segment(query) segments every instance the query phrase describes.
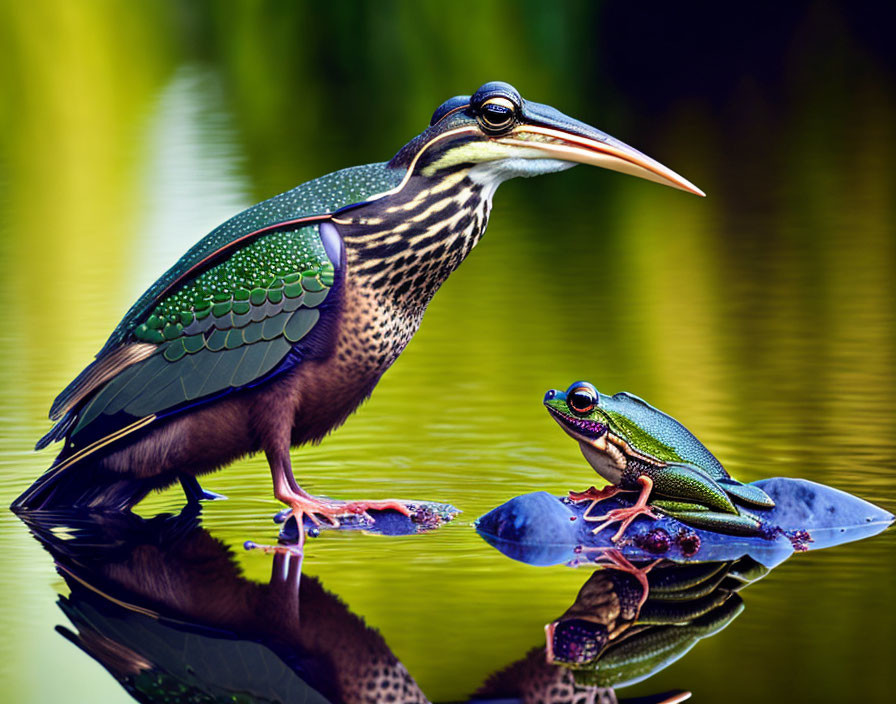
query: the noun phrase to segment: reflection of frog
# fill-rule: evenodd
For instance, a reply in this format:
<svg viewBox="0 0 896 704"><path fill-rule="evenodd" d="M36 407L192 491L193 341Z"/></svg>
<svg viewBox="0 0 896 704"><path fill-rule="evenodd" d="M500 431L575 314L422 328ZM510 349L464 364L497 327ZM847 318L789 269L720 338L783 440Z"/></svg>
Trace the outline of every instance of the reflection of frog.
<svg viewBox="0 0 896 704"><path fill-rule="evenodd" d="M546 657L548 662L571 666L583 665L597 660L607 646L625 634L638 618L650 591L647 575L660 560L655 561L644 567L639 567L631 563L616 548L600 552L594 562L608 567L595 572L581 589L573 605L558 619L545 627L546 641Z"/></svg>
<svg viewBox="0 0 896 704"><path fill-rule="evenodd" d="M599 553L596 563L605 567L593 573L579 591L575 601L559 618L546 626L546 661L572 669L578 683L607 687L623 686L652 675L678 659L700 639L717 633L742 612L743 604L736 592L765 575L769 571L748 557L732 562L678 564L666 561L635 565L627 561L618 550L610 549Z"/></svg>
<svg viewBox="0 0 896 704"><path fill-rule="evenodd" d="M510 702L556 704L623 704L624 700L617 699L617 689L643 681L677 661L700 640L718 633L743 612L744 605L737 591L768 574L768 569L749 558L723 562L679 564L665 560L632 563L616 548L583 551L583 560L602 567L591 574L568 609L561 616L545 627L546 647L540 647L495 674L471 697L471 702ZM676 690L630 700L645 704L676 704L689 698L690 692Z"/></svg>
<svg viewBox="0 0 896 704"><path fill-rule="evenodd" d="M613 510L601 517L586 516L587 520L603 520L594 533L619 520L622 524L613 539L618 540L635 517L642 514L655 518L654 508L696 527L740 534L756 534L761 528L760 520L736 504L772 509L774 501L757 486L743 484L732 478L715 457L679 422L632 395L624 392L609 396L600 393L589 382L576 382L565 391L550 390L545 396L544 402L552 416L569 435L578 442L586 459L598 473L613 485L600 491L593 488L585 492L571 494L572 499L596 502L622 491L641 490L634 506ZM646 505L652 492L651 506Z"/></svg>

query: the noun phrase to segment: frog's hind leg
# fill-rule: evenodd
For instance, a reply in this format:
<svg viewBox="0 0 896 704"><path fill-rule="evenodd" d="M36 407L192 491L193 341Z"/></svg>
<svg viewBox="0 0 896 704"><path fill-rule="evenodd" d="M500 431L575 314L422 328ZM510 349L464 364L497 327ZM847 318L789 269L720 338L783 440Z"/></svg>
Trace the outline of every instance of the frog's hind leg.
<svg viewBox="0 0 896 704"><path fill-rule="evenodd" d="M723 479L717 480L722 489L739 502L751 506L768 509L775 507L775 502L767 493L760 488L752 484L744 484L733 479Z"/></svg>
<svg viewBox="0 0 896 704"><path fill-rule="evenodd" d="M618 541L635 518L643 514L655 520L657 517L647 505L647 500L653 488L653 480L646 475L642 475L636 480L641 487L641 491L635 504L630 507L614 509L601 516L590 516L590 512L599 501L594 500L582 517L587 521L604 521L591 532L597 534L609 525L616 522L621 522L620 527L611 539L614 543Z"/></svg>
<svg viewBox="0 0 896 704"><path fill-rule="evenodd" d="M756 535L762 531L762 524L758 517L744 511L736 514L706 510L673 510L655 502L654 507L672 517L693 527L729 534L750 536Z"/></svg>
<svg viewBox="0 0 896 704"><path fill-rule="evenodd" d="M710 510L734 514L739 513L725 489L710 475L695 465L684 463L670 463L661 471L654 474L656 498L664 497L679 501L698 503Z"/></svg>
<svg viewBox="0 0 896 704"><path fill-rule="evenodd" d="M703 505L696 503L659 498L655 498L651 504L653 508L669 516L694 527L725 533L741 535L755 535L762 531L762 524L759 517L741 508L738 513L731 513L714 511Z"/></svg>

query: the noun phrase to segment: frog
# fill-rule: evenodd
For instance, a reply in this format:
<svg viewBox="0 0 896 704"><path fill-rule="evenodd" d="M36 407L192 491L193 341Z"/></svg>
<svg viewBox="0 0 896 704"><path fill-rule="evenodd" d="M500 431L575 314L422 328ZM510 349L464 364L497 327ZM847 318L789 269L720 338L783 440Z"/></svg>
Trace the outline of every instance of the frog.
<svg viewBox="0 0 896 704"><path fill-rule="evenodd" d="M577 442L586 460L609 484L600 490L593 487L583 492L570 492L569 500L576 502L591 501L583 516L588 521L599 522L592 532L597 533L617 522L621 525L611 539L615 543L620 540L631 523L640 515L658 519L658 513L668 515L690 526L736 535L759 535L763 530L763 522L756 512L773 508L776 502L755 484L744 484L733 478L714 455L681 423L633 394L620 392L610 396L599 392L589 381L576 381L564 391L553 389L544 394L544 404L550 414L567 434ZM601 501L619 493L639 491L633 506L614 509L599 517L591 514Z"/></svg>

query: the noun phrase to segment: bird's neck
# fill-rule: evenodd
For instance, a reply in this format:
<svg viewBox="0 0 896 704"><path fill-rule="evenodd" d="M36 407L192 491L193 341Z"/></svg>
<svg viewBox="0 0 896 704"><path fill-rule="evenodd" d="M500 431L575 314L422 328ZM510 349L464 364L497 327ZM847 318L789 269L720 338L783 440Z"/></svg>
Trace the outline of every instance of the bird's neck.
<svg viewBox="0 0 896 704"><path fill-rule="evenodd" d="M467 170L459 170L435 180L415 175L396 193L340 215L337 222L345 243L349 276L376 295L407 311L423 311L437 290L477 244L486 227L491 206L491 191L470 179Z"/></svg>

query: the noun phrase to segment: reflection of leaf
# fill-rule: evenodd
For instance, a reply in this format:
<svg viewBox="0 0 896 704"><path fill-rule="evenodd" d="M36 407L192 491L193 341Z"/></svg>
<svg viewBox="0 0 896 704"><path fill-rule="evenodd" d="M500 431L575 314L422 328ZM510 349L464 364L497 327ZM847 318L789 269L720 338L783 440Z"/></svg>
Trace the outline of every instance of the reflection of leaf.
<svg viewBox="0 0 896 704"><path fill-rule="evenodd" d="M755 512L763 522L763 533L758 536L735 536L690 527L668 516L662 516L656 520L640 518L631 524L619 546L611 542L612 530L606 530L594 536L591 531L594 525L581 519L588 502L573 504L541 492L520 496L498 507L479 519L476 526L483 538L510 557L531 564L580 563L588 560L588 549L618 547L629 559L647 559L661 557L677 560L731 560L746 555L769 567L787 558L795 550L818 549L865 538L879 533L893 522L894 516L870 503L845 492L803 479L773 478L754 482L776 501L775 509ZM603 511L633 504L633 500L621 494L600 503ZM664 540L654 539L659 533Z"/></svg>

